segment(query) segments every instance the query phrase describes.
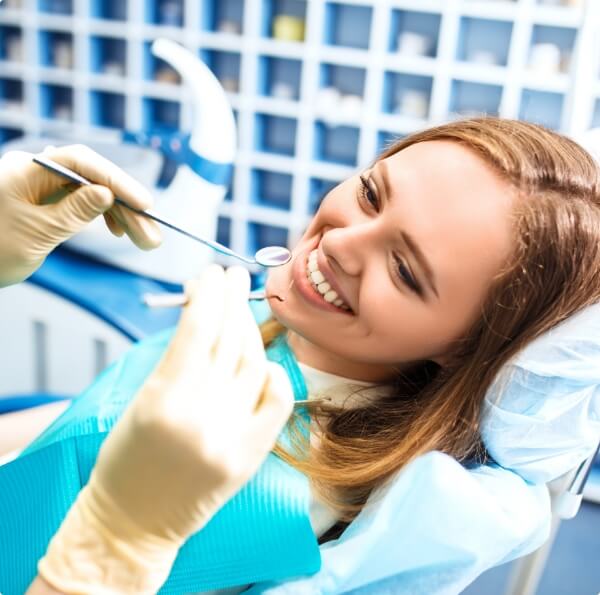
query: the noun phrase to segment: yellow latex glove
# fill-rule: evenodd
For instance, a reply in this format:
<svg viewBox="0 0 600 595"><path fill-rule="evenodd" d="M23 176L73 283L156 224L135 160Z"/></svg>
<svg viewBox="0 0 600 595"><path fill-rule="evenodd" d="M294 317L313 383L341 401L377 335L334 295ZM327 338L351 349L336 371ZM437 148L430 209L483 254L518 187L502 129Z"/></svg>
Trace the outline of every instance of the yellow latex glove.
<svg viewBox="0 0 600 595"><path fill-rule="evenodd" d="M267 361L259 330L248 307L249 275L245 270L234 266L225 273L222 268L211 264L198 282L187 284L189 300L168 350L104 443L89 482L78 497L38 566L40 575L53 587L64 593L156 593L167 577L178 550L187 537L199 530L254 474L272 447L293 407L293 391L283 368Z"/></svg>
<svg viewBox="0 0 600 595"><path fill-rule="evenodd" d="M84 146L73 145L59 148L50 148L44 151L45 155L99 185L76 187L63 178L32 162L33 154L17 151L7 152L0 160L0 287L24 280L40 266L49 252L76 233L97 216L103 214L111 232L119 237L125 232L137 246L143 249L154 248L161 243L161 235L155 223L118 205L112 205L115 194L133 206L145 210L151 206L152 198L149 191L111 162Z"/></svg>

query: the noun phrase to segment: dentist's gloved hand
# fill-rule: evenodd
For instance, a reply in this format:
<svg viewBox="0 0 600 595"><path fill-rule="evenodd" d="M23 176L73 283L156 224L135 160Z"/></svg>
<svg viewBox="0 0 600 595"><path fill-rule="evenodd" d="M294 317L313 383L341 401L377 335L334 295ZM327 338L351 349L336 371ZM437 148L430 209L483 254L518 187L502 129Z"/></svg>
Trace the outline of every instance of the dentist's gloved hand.
<svg viewBox="0 0 600 595"><path fill-rule="evenodd" d="M150 192L111 162L84 146L74 145L60 148L50 148L44 151L45 156L73 170L98 185L75 187L69 181L33 162L31 153L16 151L6 152L0 160L0 287L24 280L40 266L49 252L82 229L87 224L98 216L103 214L111 232L119 237L125 232L137 246L143 249L154 248L160 244L161 236L156 223L113 203L115 194L133 206L145 210L152 205Z"/></svg>
<svg viewBox="0 0 600 595"><path fill-rule="evenodd" d="M283 368L267 361L259 330L248 307L249 275L243 268L234 267L225 272L214 264L206 270L199 281L187 285L189 300L170 346L155 371L149 377L103 445L89 483L80 494L38 566L40 574L53 588L65 593L156 593L167 577L178 550L187 537L199 530L255 473L274 444L293 407L293 391Z"/></svg>

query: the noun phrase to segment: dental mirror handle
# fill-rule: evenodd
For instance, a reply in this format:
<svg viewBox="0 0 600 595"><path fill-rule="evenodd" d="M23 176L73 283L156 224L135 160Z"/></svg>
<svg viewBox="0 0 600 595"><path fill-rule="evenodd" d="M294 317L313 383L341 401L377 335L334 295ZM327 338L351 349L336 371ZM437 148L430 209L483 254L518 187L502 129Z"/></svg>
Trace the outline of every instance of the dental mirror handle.
<svg viewBox="0 0 600 595"><path fill-rule="evenodd" d="M151 308L166 308L185 306L189 297L184 293L146 293L142 295L142 300L145 305ZM250 291L248 298L250 301L263 300L267 298L266 292L263 288L259 290ZM268 297L273 297L277 299L282 300L279 296L274 295Z"/></svg>
<svg viewBox="0 0 600 595"><path fill-rule="evenodd" d="M155 221L173 230L209 247L222 254L236 258L248 264L262 264L254 259L246 258L217 242L205 239L195 235L164 219L150 212L135 208L116 196L114 202L140 215ZM65 178L74 183L82 185L93 185L90 181L71 170L52 160L42 156L37 155L33 157L33 161L43 167Z"/></svg>

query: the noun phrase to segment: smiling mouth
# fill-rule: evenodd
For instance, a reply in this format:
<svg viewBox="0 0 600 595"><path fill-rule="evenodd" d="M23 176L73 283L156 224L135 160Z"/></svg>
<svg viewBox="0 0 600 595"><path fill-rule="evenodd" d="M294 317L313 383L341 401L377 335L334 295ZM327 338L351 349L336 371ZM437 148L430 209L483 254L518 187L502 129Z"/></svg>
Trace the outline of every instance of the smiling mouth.
<svg viewBox="0 0 600 595"><path fill-rule="evenodd" d="M311 251L307 259L306 266L306 275L311 285L317 294L321 296L324 301L342 310L352 312L351 308L340 298L335 290L331 286L322 272L318 269L317 258L317 249Z"/></svg>

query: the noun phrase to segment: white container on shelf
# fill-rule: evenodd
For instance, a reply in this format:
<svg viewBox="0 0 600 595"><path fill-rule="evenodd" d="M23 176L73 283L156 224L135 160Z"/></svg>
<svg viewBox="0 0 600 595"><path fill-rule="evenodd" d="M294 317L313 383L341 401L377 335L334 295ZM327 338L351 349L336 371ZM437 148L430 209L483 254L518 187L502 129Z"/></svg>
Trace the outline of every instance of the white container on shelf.
<svg viewBox="0 0 600 595"><path fill-rule="evenodd" d="M558 45L551 43L544 42L535 44L531 47L529 59L529 68L538 73L557 73L561 71L561 66L562 54L561 49Z"/></svg>
<svg viewBox="0 0 600 595"><path fill-rule="evenodd" d="M397 38L397 51L402 54L408 56L427 56L433 47L433 41L430 36L411 31L402 31Z"/></svg>
<svg viewBox="0 0 600 595"><path fill-rule="evenodd" d="M398 93L396 106L394 111L404 116L415 118L427 118L429 107L429 100L428 93L424 91L416 89L405 89Z"/></svg>

